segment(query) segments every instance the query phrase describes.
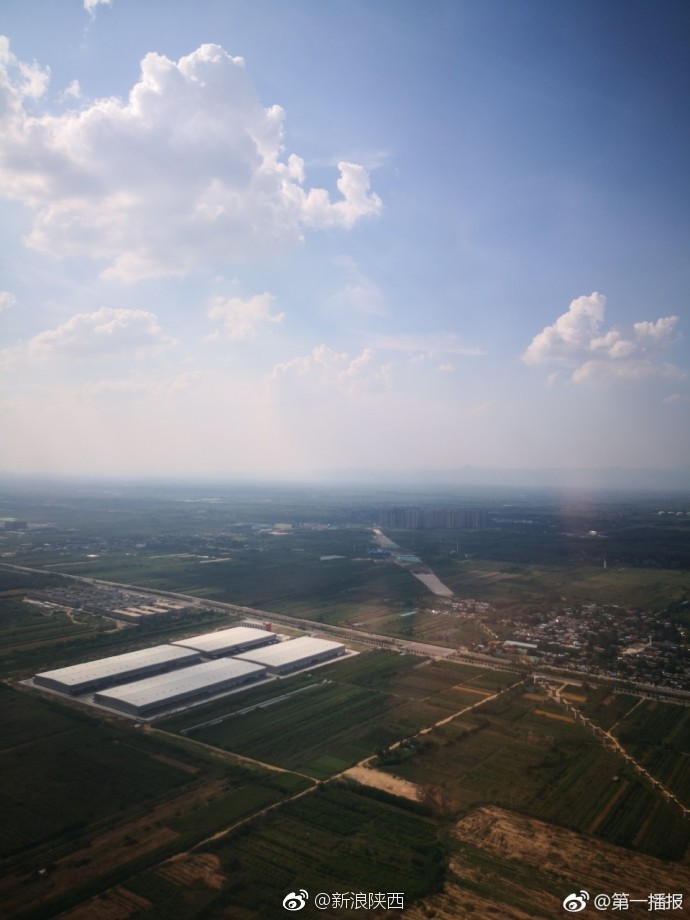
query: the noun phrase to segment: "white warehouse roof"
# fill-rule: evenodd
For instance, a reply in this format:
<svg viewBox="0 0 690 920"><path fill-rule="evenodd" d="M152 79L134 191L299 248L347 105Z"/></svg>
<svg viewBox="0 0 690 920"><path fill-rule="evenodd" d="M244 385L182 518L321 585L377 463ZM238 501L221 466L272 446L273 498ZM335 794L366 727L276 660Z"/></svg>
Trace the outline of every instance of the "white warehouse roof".
<svg viewBox="0 0 690 920"><path fill-rule="evenodd" d="M158 675L97 693L94 698L96 702L136 715L199 696L210 694L264 675L267 669L258 664L230 659L221 659L202 662L174 672Z"/></svg>
<svg viewBox="0 0 690 920"><path fill-rule="evenodd" d="M190 648L211 655L219 655L236 650L241 650L270 643L277 642L277 634L265 630L252 627L233 627L230 628L175 641L174 645Z"/></svg>
<svg viewBox="0 0 690 920"><path fill-rule="evenodd" d="M236 656L236 660L255 661L271 669L279 669L289 666L297 666L300 662L322 657L327 658L346 651L344 646L340 643L313 637L306 636L295 639L280 642L270 646L249 651Z"/></svg>
<svg viewBox="0 0 690 920"><path fill-rule="evenodd" d="M125 680L131 675L170 666L177 667L199 660L199 653L189 649L179 648L172 645L160 645L115 656L108 657L38 674L34 678L34 682L70 693L77 693L82 688L101 686L118 679Z"/></svg>

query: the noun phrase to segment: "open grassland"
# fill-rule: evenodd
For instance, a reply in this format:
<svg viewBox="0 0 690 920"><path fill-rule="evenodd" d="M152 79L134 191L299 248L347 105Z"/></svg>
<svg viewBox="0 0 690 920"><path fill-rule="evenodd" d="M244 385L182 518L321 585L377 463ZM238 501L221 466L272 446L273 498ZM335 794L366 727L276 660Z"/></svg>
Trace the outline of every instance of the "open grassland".
<svg viewBox="0 0 690 920"><path fill-rule="evenodd" d="M195 740L322 779L341 772L361 760L479 701L518 677L514 674L479 669L446 661L435 662L384 651L372 651L335 664L310 676L301 675L244 692L163 723L164 727L186 732Z"/></svg>
<svg viewBox="0 0 690 920"><path fill-rule="evenodd" d="M379 766L426 788L430 797L450 814L459 814L479 805L498 805L573 829L592 833L608 841L667 859L681 859L690 841L690 829L676 806L672 806L637 777L619 756L606 749L581 725L548 716L564 715L562 709L535 694L512 693L487 704L479 710L436 729L407 748L392 751L379 758Z"/></svg>
<svg viewBox="0 0 690 920"><path fill-rule="evenodd" d="M210 884L197 872L192 883L183 861L146 873L127 883L127 890L151 904L150 917L173 917L182 920L202 916L208 919L231 916L251 920L261 920L282 914L282 900L288 892L305 888L313 898L317 892L403 892L407 903L439 889L444 871L444 849L439 843L439 828L433 820L414 813L386 796L357 787L330 784L234 832L203 851L204 859L214 861ZM323 917L343 917L342 909L319 910ZM222 888L214 886L213 879L222 879ZM306 910L315 911L311 900Z"/></svg>

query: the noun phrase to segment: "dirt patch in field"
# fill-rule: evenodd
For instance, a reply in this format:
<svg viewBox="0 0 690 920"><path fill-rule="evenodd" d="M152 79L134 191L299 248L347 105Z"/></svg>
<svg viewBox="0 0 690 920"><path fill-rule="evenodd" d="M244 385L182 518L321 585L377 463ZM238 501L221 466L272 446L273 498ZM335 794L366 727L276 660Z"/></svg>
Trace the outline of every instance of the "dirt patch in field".
<svg viewBox="0 0 690 920"><path fill-rule="evenodd" d="M424 796L423 790L415 784L378 770L360 766L356 766L346 771L343 775L355 781L413 801L421 801Z"/></svg>
<svg viewBox="0 0 690 920"><path fill-rule="evenodd" d="M476 695L481 696L485 698L491 695L493 691L488 691L482 690L475 688L462 684L456 684L451 689L464 691Z"/></svg>
<svg viewBox="0 0 690 920"><path fill-rule="evenodd" d="M566 692L560 694L562 698L571 702L575 702L583 704L587 702L587 698L584 696Z"/></svg>
<svg viewBox="0 0 690 920"><path fill-rule="evenodd" d="M526 700L540 702L544 702L546 698L544 694L532 693L527 692L522 694L522 698Z"/></svg>
<svg viewBox="0 0 690 920"><path fill-rule="evenodd" d="M556 713L549 712L541 709L536 708L533 710L534 714L535 714L544 716L548 718L563 722L569 723L573 723L576 721L571 717L567 716Z"/></svg>
<svg viewBox="0 0 690 920"><path fill-rule="evenodd" d="M123 888L116 888L101 895L94 900L90 901L63 915L64 920L115 920L129 920L152 908L151 902Z"/></svg>
<svg viewBox="0 0 690 920"><path fill-rule="evenodd" d="M221 869L220 859L212 854L186 854L177 855L157 869L159 874L174 884L179 886L188 887L200 882L213 889L221 889L227 880L227 876Z"/></svg>
<svg viewBox="0 0 690 920"><path fill-rule="evenodd" d="M562 920L567 914L562 905L564 897L585 888L592 896L598 893L628 892L630 898L644 898L656 892L689 892L690 888L690 866L674 863L668 863L599 841L594 838L494 807L481 807L457 823L454 830L455 850L451 857L444 891L405 909L405 920L529 920ZM622 917L621 911L596 911L598 917ZM664 910L664 917L683 917L681 910ZM640 905L640 911L647 914L646 905Z"/></svg>

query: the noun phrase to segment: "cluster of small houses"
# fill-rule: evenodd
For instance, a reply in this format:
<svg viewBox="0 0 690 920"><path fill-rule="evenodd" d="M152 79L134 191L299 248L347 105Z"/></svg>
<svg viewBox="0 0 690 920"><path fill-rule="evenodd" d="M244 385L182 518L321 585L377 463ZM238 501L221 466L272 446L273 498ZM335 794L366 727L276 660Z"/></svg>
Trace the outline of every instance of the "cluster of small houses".
<svg viewBox="0 0 690 920"><path fill-rule="evenodd" d="M681 689L688 687L690 680L690 657L684 645L655 635L661 626L671 627L670 623L661 622L652 612L633 612L618 608L605 608L589 603L577 611L570 608L555 613L540 623L509 623L514 638L506 641L495 639L473 649L494 655L522 658L533 664L560 666L589 673L605 672L610 677L649 682ZM615 630L616 641L610 639L609 630ZM600 658L605 653L608 660L603 667Z"/></svg>

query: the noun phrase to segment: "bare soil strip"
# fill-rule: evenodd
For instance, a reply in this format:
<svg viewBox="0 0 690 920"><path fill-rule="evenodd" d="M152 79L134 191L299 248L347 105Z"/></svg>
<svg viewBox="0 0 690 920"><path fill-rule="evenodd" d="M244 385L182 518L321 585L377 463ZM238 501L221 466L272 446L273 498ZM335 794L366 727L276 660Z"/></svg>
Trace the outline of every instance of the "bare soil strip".
<svg viewBox="0 0 690 920"><path fill-rule="evenodd" d="M413 801L421 801L424 796L423 790L415 784L392 775L365 766L356 766L341 774L362 784L376 788Z"/></svg>
<svg viewBox="0 0 690 920"><path fill-rule="evenodd" d="M571 718L571 717L558 714L536 708L532 711L536 714L540 715L556 720L563 722L570 723L574 723L575 719Z"/></svg>
<svg viewBox="0 0 690 920"><path fill-rule="evenodd" d="M669 863L606 843L590 837L495 807L481 807L472 812L456 824L454 832L459 848L450 861L450 881L445 884L444 891L405 909L405 920L458 920L462 918L477 920L561 920L566 916L561 902L570 893L584 889L591 893L629 892L630 898L646 898L651 892L678 892L687 894L690 889L690 866L676 863ZM526 887L524 873L522 883L504 872L494 875L495 870L479 868L475 859L464 856L465 843L504 861L534 868L534 887ZM557 881L558 895L541 889L540 879ZM681 910L664 910L664 916L680 918L685 913ZM523 909L514 904L530 905Z"/></svg>

